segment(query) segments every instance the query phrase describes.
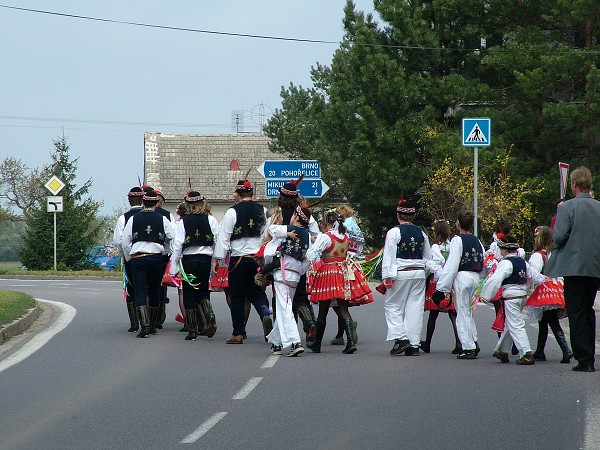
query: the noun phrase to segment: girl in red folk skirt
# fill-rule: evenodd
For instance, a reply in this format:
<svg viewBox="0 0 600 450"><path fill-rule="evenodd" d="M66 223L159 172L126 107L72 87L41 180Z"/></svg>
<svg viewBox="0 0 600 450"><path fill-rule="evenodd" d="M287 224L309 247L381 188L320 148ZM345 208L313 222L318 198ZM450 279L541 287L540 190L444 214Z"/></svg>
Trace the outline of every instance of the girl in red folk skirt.
<svg viewBox="0 0 600 450"><path fill-rule="evenodd" d="M312 247L308 250L307 257L312 262L320 261L310 285L310 301L319 304L315 341L309 348L316 353L321 353L321 345L326 325L326 319L330 306L338 306L340 314L344 321L347 343L342 353L347 354L355 353L356 349L353 339L353 320L348 309L349 305L355 303L364 304L373 301L370 288L360 268L347 261L349 238L343 223L344 219L336 211L328 211L325 216L325 220L323 225L324 233L319 234Z"/></svg>
<svg viewBox="0 0 600 450"><path fill-rule="evenodd" d="M551 279L538 286L529 298L527 302L529 316L538 320L539 324L537 347L533 355L536 361L546 361L544 350L548 335L548 327L549 325L562 352L563 356L560 363L569 363L573 355L569 346L563 330L558 320L566 316L563 283L558 279ZM536 227L535 234L534 251L529 260L529 264L541 272L553 248L553 230L546 226Z"/></svg>
<svg viewBox="0 0 600 450"><path fill-rule="evenodd" d="M429 316L427 324L426 337L425 341L421 341L420 346L425 353L429 353L432 337L434 333L437 319L440 312L447 313L452 323L455 340L455 347L452 351L452 354L460 354L462 350L456 327L456 318L457 316L451 293L446 295L446 299L441 302L439 306L434 303L431 296L436 290L436 284L434 281L434 275L432 272L427 279L426 296L424 306L425 311L429 311ZM433 225L434 243L431 248L437 266L442 268L449 255L449 240L451 232L448 222L444 220L436 220Z"/></svg>

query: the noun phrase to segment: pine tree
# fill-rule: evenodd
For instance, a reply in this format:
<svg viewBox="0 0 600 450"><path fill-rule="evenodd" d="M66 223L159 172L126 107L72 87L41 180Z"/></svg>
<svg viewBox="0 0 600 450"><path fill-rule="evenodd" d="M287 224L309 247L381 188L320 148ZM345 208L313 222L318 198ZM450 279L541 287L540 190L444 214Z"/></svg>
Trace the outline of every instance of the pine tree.
<svg viewBox="0 0 600 450"><path fill-rule="evenodd" d="M88 250L96 243L103 224L96 221L96 216L101 203L85 197L91 187L92 179L87 180L81 187L77 188L75 184L78 158L71 160L67 139L64 135L53 141L54 151L51 155L53 163L44 169L47 181L53 174L65 183L65 187L57 194L63 197L63 212L57 213L57 269L62 270L71 270L81 268ZM53 268L54 261L53 222L53 213L46 212L45 198L40 200L36 206L31 208L26 217L26 231L23 236L23 246L19 254L21 262L31 270L48 270Z"/></svg>

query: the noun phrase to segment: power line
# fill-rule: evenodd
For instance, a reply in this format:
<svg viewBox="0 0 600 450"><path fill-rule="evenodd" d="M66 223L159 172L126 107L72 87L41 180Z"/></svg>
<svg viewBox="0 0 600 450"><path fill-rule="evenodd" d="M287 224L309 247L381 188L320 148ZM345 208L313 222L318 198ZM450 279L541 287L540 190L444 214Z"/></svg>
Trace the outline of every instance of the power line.
<svg viewBox="0 0 600 450"><path fill-rule="evenodd" d="M338 45L339 42L326 40L299 38L229 32L170 26L144 23L78 15L45 10L33 9L0 4L0 8L15 10L34 13L51 15L78 19L133 26L159 29L175 31L181 31L226 36L270 40L307 43L319 44ZM484 48L462 48L440 47L431 47L387 44L379 44L361 43L353 42L353 45L364 47L379 48L385 48L403 50L442 51L478 52L487 50ZM596 54L600 53L600 51L585 49L577 49L561 50L555 49L551 51L547 50L541 50L536 52L537 53L570 54L568 53ZM494 51L510 52L511 50L499 47L493 47Z"/></svg>
<svg viewBox="0 0 600 450"><path fill-rule="evenodd" d="M197 128L220 128L229 127L231 124L209 124L187 123L150 122L118 121L99 120L89 119L78 119L60 118L40 117L20 116L0 115L0 119L30 121L52 122L71 123L86 124L109 125L144 126L145 127L174 127Z"/></svg>

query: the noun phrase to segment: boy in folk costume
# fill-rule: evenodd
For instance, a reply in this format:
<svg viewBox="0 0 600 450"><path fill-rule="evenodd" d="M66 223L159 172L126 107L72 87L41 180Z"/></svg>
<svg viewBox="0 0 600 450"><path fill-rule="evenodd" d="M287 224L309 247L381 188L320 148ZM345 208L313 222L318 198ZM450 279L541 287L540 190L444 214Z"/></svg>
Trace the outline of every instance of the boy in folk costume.
<svg viewBox="0 0 600 450"><path fill-rule="evenodd" d="M394 340L394 345L390 351L390 355L398 355L404 353L409 356L418 356L421 336L424 309L426 277L425 275L426 261L431 259L432 254L428 238L421 228L412 224L416 211L411 201L401 198L396 208L398 225L388 231L386 235L382 261L382 275L386 289L384 308L388 330L387 335L387 341Z"/></svg>
<svg viewBox="0 0 600 450"><path fill-rule="evenodd" d="M472 232L474 221L474 214L469 211L461 211L456 222L456 227L460 233L450 241L449 256L437 280L437 290L432 295L432 300L437 303L443 300L446 294L452 290L457 314L456 325L459 338L461 342L462 352L457 355L457 359L476 359L478 352L476 329L473 317L473 312L470 306L470 300L482 276L484 247Z"/></svg>
<svg viewBox="0 0 600 450"><path fill-rule="evenodd" d="M489 301L502 285L503 289L502 294L505 312L505 328L500 337L493 355L504 363L509 363L508 352L512 346L513 340L521 357L515 362L519 365L533 365L535 361L526 331L524 322L521 312L527 300L527 282L541 283L545 281L545 277L526 263L524 259L516 255L520 245L514 237L498 234L497 241L502 257L494 274L486 280L479 297L484 301Z"/></svg>
<svg viewBox="0 0 600 450"><path fill-rule="evenodd" d="M281 256L281 263L273 272L277 312L273 329L266 339L272 344L271 348L272 354L281 354L283 347L292 346L287 356L293 357L304 352L293 313L293 300L295 292L302 275L306 273L309 265L306 254L310 245L310 235L307 229L311 215L309 208L298 206L290 219L290 225L282 225L274 224L269 227L269 234L275 239L281 242L279 249ZM265 259L273 255L265 255Z"/></svg>

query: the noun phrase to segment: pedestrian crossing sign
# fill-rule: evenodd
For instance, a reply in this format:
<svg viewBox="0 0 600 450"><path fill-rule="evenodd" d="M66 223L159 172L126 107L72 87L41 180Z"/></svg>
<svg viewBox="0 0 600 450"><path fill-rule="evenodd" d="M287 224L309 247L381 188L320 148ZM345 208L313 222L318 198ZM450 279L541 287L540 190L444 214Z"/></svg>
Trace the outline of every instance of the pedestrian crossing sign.
<svg viewBox="0 0 600 450"><path fill-rule="evenodd" d="M462 123L462 145L470 147L482 147L491 145L491 118L463 118Z"/></svg>

